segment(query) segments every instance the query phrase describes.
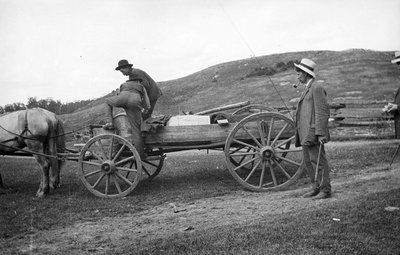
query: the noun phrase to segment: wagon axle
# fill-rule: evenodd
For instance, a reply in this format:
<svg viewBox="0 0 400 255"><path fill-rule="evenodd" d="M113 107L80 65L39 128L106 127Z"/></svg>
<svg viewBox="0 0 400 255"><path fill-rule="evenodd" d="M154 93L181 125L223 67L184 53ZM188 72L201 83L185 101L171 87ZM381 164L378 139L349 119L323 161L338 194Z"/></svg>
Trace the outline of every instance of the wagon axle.
<svg viewBox="0 0 400 255"><path fill-rule="evenodd" d="M265 160L270 160L274 157L275 153L274 149L272 149L274 148L270 146L266 146L262 148L261 148L260 152L260 156Z"/></svg>
<svg viewBox="0 0 400 255"><path fill-rule="evenodd" d="M103 162L101 166L101 170L106 174L111 174L115 173L116 169L115 163L113 161L107 160Z"/></svg>

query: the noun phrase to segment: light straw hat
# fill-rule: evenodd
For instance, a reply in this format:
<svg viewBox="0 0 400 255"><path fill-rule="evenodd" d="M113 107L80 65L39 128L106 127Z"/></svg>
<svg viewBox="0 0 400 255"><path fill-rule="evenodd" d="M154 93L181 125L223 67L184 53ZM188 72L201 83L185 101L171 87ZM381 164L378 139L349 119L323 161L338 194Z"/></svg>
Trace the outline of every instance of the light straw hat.
<svg viewBox="0 0 400 255"><path fill-rule="evenodd" d="M396 51L398 52L395 52L395 57L392 61L391 59L391 63L395 64L396 63L400 62L400 51Z"/></svg>
<svg viewBox="0 0 400 255"><path fill-rule="evenodd" d="M313 77L315 78L315 75L314 70L316 66L316 63L313 61L309 59L303 58L299 64L295 64L294 62L295 67L302 70L303 71L309 74Z"/></svg>

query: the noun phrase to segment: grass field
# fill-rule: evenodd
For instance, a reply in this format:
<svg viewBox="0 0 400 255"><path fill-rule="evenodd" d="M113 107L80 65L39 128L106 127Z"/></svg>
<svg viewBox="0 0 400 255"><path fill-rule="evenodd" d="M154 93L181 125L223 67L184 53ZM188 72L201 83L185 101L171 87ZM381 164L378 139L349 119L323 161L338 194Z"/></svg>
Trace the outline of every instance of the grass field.
<svg viewBox="0 0 400 255"><path fill-rule="evenodd" d="M395 141L387 140L375 141L337 142L328 144L327 151L332 170L333 198L323 201L314 201L301 198L302 194L309 189L308 178L302 178L287 191L260 193L246 191L235 181L226 169L223 155L218 152L201 152L173 153L168 156L162 172L152 182L143 182L125 199L102 199L95 197L81 184L77 174L77 164L69 161L62 173L62 187L43 199L36 199L34 195L39 185L38 167L31 158L1 158L1 171L5 184L11 188L8 193L0 195L0 254L400 254L400 210L386 211L387 206L400 207L400 159L396 159L393 169L385 170L397 146ZM172 212L171 203L184 210L178 213Z"/></svg>

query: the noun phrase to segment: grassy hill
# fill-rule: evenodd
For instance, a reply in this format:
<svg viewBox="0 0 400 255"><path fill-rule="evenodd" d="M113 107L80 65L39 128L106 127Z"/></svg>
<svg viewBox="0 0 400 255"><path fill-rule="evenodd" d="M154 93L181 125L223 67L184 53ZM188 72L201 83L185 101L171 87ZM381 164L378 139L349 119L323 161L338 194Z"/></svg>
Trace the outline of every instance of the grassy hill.
<svg viewBox="0 0 400 255"><path fill-rule="evenodd" d="M261 68L275 68L279 62L287 63L291 61L299 61L303 58L313 59L317 64L316 72L317 76L316 82L323 84L327 91L329 102L344 103L358 101L392 101L396 90L400 85L400 72L399 67L390 63L394 52L382 52L358 49L343 51L318 51L296 52L269 55L228 62L216 65L184 77L174 80L159 82L164 95L159 99L154 114L171 114L176 115L183 111L191 111L196 112L220 106L249 100L253 103L260 103L275 107L294 106L296 99L300 96L301 88L294 89L291 85L297 83L297 77L293 69L284 70L270 76L248 76ZM75 129L104 120L104 109L102 103L104 98L100 98L78 112L61 116L66 125L67 129ZM219 75L217 82L213 82L213 76L217 71Z"/></svg>

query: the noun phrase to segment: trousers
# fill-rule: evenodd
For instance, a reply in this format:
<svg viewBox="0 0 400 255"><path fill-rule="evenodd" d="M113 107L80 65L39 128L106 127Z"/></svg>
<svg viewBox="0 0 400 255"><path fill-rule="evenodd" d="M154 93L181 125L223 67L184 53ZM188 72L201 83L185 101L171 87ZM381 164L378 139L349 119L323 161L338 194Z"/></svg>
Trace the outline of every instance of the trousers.
<svg viewBox="0 0 400 255"><path fill-rule="evenodd" d="M118 95L110 97L106 99L106 103L114 107L120 107L124 109L127 115L127 117L132 129L132 143L135 147L142 158L144 155L144 145L143 138L141 132L142 115L141 108L141 104L142 100L140 95L137 93L135 93L124 91Z"/></svg>
<svg viewBox="0 0 400 255"><path fill-rule="evenodd" d="M324 192L331 193L331 186L329 172L329 167L325 152L324 145L315 144L317 145L304 146L306 145L301 146L303 147L304 166L310 177L312 185L314 190L318 190ZM318 169L317 169L318 154L321 145L321 151L320 153ZM315 180L315 171L318 171L317 178Z"/></svg>

